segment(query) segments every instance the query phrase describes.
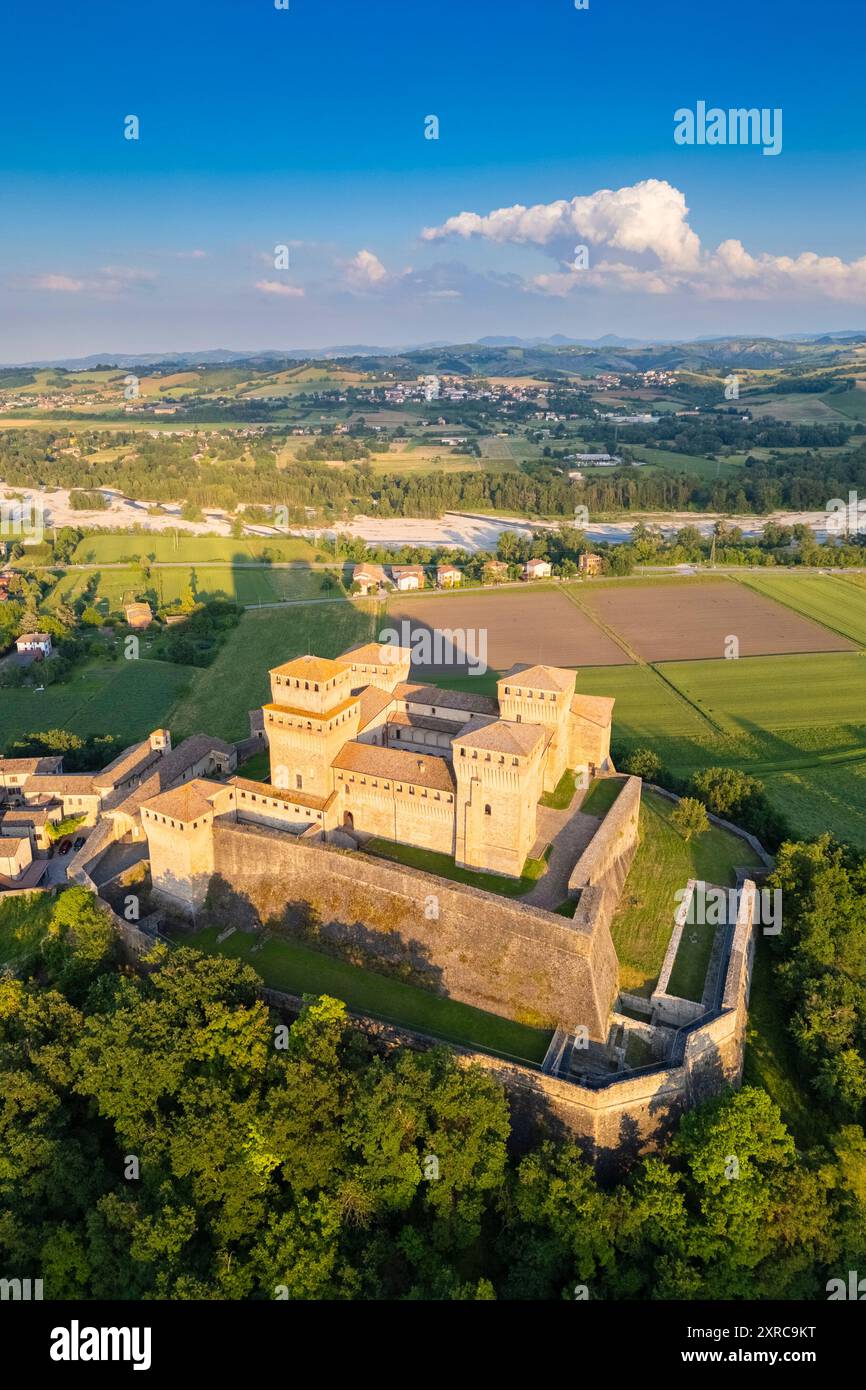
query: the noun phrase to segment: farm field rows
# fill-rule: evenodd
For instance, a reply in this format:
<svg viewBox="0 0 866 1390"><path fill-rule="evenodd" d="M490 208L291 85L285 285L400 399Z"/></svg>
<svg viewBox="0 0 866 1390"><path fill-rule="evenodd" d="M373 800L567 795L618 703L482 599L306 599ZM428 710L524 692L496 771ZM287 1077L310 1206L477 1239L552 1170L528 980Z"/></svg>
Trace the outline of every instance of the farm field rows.
<svg viewBox="0 0 866 1390"><path fill-rule="evenodd" d="M539 661L565 666L626 663L629 658L562 593L552 588L541 591L515 590L502 593L475 591L444 597L395 597L388 602L387 625L399 629L405 620L413 629L466 630L486 633L488 666L504 671L517 662L531 663ZM466 663L453 660L465 653L461 644L442 643L442 661L412 668L415 678L428 678L433 675L466 674Z"/></svg>
<svg viewBox="0 0 866 1390"><path fill-rule="evenodd" d="M752 589L840 633L861 644L866 646L866 592L863 587L863 576L836 574L794 575L757 572L743 575L740 582Z"/></svg>
<svg viewBox="0 0 866 1390"><path fill-rule="evenodd" d="M740 657L796 652L829 651L850 648L850 640L835 633L746 587L722 578L718 582L657 588L585 588L581 594L582 602L606 624L617 631L640 657L650 662L723 657L731 637L738 639Z"/></svg>

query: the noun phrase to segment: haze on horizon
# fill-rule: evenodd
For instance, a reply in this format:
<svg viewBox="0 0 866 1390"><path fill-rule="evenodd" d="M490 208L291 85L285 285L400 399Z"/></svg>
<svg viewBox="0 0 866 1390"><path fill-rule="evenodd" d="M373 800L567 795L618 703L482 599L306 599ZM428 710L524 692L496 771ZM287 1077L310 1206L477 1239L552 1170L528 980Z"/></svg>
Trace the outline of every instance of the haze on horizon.
<svg viewBox="0 0 866 1390"><path fill-rule="evenodd" d="M866 323L864 128L857 106L863 16L855 0L827 0L818 26L806 0L767 0L757 13L747 0L688 17L673 3L595 0L585 12L562 0L531 8L489 0L406 9L390 0L292 0L291 7L152 3L145 24L125 27L106 0L78 11L52 0L7 21L8 71L0 97L3 131L3 216L0 222L0 361L9 363L104 354L469 342L488 336L598 338L608 334L651 341L854 330ZM682 146L674 142L674 113L702 101L713 107L781 110L785 118L782 151L768 160L756 146ZM139 121L138 139L124 138L132 115Z"/></svg>

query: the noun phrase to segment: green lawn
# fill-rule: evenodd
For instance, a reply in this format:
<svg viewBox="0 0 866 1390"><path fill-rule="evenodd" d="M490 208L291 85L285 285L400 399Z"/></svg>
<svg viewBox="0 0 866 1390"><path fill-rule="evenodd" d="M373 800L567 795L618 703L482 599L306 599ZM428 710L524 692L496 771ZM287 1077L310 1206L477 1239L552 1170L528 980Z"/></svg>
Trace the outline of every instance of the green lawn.
<svg viewBox="0 0 866 1390"><path fill-rule="evenodd" d="M367 841L364 847L366 851L411 867L499 895L513 897L522 895L530 890L547 869L547 859L526 859L521 879L513 879L499 874L479 872L457 866L453 856L374 837Z"/></svg>
<svg viewBox="0 0 866 1390"><path fill-rule="evenodd" d="M205 731L230 740L248 735L248 711L270 700L268 669L308 651L322 656L335 657L353 644L370 639L374 634L375 604L346 602L323 605L310 605L246 612L238 626L231 631L211 667L195 671L187 693L177 703L171 714L171 727L179 736Z"/></svg>
<svg viewBox="0 0 866 1390"><path fill-rule="evenodd" d="M128 534L116 532L88 534L81 540L72 557L74 563L109 564L140 559L163 562L185 562L192 565L206 561L227 563L260 560L264 549L269 550L274 558L283 561L328 561L331 557L321 553L305 539L293 537L242 538L192 535L172 532L156 533L152 532Z"/></svg>
<svg viewBox="0 0 866 1390"><path fill-rule="evenodd" d="M857 582L852 583L843 575L751 572L740 580L749 587L857 642L866 645L866 594Z"/></svg>
<svg viewBox="0 0 866 1390"><path fill-rule="evenodd" d="M617 798L624 783L624 778L616 777L600 777L594 779L579 809L586 814L602 817L606 814Z"/></svg>
<svg viewBox="0 0 866 1390"><path fill-rule="evenodd" d="M129 661L121 658L115 663L95 661L74 669L69 680L48 687L42 692L27 688L0 690L0 740L6 749L14 739L29 733L60 727L84 738L112 733L128 744L141 739L153 729L167 724L170 710L189 687L192 677L203 673L190 667L144 659Z"/></svg>
<svg viewBox="0 0 866 1390"><path fill-rule="evenodd" d="M734 865L752 865L758 862L746 842L722 828L711 827L705 834L686 842L673 826L670 819L674 804L657 794L643 790L638 848L625 884L620 904L610 929L620 962L620 984L624 990L648 996L655 987L674 925L678 890L684 890L690 877L723 887L735 885ZM703 948L698 942L698 957Z"/></svg>
<svg viewBox="0 0 866 1390"><path fill-rule="evenodd" d="M575 780L573 771L566 769L553 792L544 794L541 798L540 804L551 809L565 809L570 805L575 793Z"/></svg>
<svg viewBox="0 0 866 1390"><path fill-rule="evenodd" d="M58 580L47 601L50 608L62 601L70 602L95 589L94 601L107 613L121 613L124 604L143 596L155 607L176 602L191 586L199 600L225 598L246 606L284 601L338 597L343 591L339 578L329 577L325 571L305 568L275 569L265 566L255 569L210 564L204 567L189 565L153 568L146 579L135 566L90 570L70 570Z"/></svg>
<svg viewBox="0 0 866 1390"><path fill-rule="evenodd" d="M24 966L47 929L54 907L54 895L50 893L35 893L22 896L12 896L0 895L0 972L6 966L16 969Z"/></svg>
<svg viewBox="0 0 866 1390"><path fill-rule="evenodd" d="M325 993L344 1000L351 1010L411 1028L460 1045L473 1046L537 1065L542 1061L552 1036L551 1030L531 1028L354 965L282 938L272 937L261 950L251 953L258 937L238 931L218 945L216 939L220 928L211 926L195 936L191 944L204 951L246 960L270 987L297 995Z"/></svg>
<svg viewBox="0 0 866 1390"><path fill-rule="evenodd" d="M266 748L256 753L237 768L237 775L252 780L263 782L269 781L270 767L270 757L269 752Z"/></svg>

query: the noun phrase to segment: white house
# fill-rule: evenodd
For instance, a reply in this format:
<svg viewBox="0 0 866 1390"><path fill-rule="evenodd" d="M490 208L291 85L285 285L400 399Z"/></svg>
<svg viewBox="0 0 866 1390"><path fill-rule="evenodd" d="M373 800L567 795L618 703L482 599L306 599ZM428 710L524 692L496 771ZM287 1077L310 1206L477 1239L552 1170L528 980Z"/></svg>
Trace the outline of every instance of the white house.
<svg viewBox="0 0 866 1390"><path fill-rule="evenodd" d="M552 565L548 560L539 558L533 558L526 562L524 569L524 578L529 580L545 578L552 576Z"/></svg>
<svg viewBox="0 0 866 1390"><path fill-rule="evenodd" d="M37 656L46 657L50 656L52 649L51 638L49 634L36 632L21 635L16 640L16 647L19 653L28 653Z"/></svg>

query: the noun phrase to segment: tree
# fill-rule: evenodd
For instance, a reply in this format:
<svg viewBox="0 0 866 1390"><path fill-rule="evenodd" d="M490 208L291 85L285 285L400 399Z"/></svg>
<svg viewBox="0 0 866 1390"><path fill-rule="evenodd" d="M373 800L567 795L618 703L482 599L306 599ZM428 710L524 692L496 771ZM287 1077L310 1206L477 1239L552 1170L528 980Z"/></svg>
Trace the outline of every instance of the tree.
<svg viewBox="0 0 866 1390"><path fill-rule="evenodd" d="M626 772L634 776L638 776L647 781L657 782L662 770L662 763L660 758L653 750L645 748L639 748L632 751L627 757L623 765Z"/></svg>
<svg viewBox="0 0 866 1390"><path fill-rule="evenodd" d="M702 803L693 798L686 797L681 799L671 814L671 822L687 842L691 840L693 835L701 835L709 829L709 822L706 809Z"/></svg>

